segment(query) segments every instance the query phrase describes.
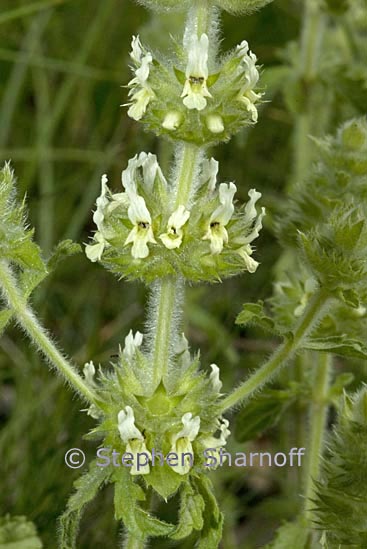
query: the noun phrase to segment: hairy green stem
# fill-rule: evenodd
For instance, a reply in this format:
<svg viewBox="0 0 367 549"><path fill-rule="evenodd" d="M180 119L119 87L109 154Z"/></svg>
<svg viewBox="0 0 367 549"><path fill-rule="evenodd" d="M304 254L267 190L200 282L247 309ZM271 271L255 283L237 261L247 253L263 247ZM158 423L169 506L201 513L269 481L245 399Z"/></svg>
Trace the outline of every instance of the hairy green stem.
<svg viewBox="0 0 367 549"><path fill-rule="evenodd" d="M185 206L189 205L195 177L201 155L201 149L195 145L189 144L185 144L182 149L179 161L180 163L180 169L177 181L176 188L175 204L174 208L175 210L180 204Z"/></svg>
<svg viewBox="0 0 367 549"><path fill-rule="evenodd" d="M155 338L153 356L153 378L154 386L158 385L167 372L170 359L173 336L174 318L176 314L176 309L178 298L179 287L182 286L176 277L167 277L159 281L158 291L159 295L157 306L156 321L154 326L155 332Z"/></svg>
<svg viewBox="0 0 367 549"><path fill-rule="evenodd" d="M307 405L300 396L295 404L294 417L290 419L294 421L295 445L298 448L306 447L307 433L307 419L306 415L307 411ZM293 380L300 385L304 384L306 372L308 372L311 364L312 356L312 351L306 351L297 357L296 355ZM303 481L304 477L303 472L303 468L297 467L296 469L297 487L298 492L302 491L304 487Z"/></svg>
<svg viewBox="0 0 367 549"><path fill-rule="evenodd" d="M307 475L305 495L306 516L311 520L311 509L313 506L312 499L315 491L314 480L318 479L320 467L320 462L323 449L328 410L328 396L331 366L331 355L324 353L320 353L314 368L313 391L310 415L310 429L309 440L307 448L307 456L308 456L306 473Z"/></svg>
<svg viewBox="0 0 367 549"><path fill-rule="evenodd" d="M204 33L208 33L208 28L210 24L210 11L208 7L208 0L196 0L194 9L195 10L197 33L199 37Z"/></svg>
<svg viewBox="0 0 367 549"><path fill-rule="evenodd" d="M59 351L24 300L19 291L15 278L9 265L4 261L0 261L0 283L3 295L10 308L11 308L18 322L34 344L53 366L55 366L58 370L80 395L90 403L96 403L97 399L95 395L75 369Z"/></svg>
<svg viewBox="0 0 367 549"><path fill-rule="evenodd" d="M329 297L323 290L319 290L313 297L308 306L303 317L301 318L295 331L292 339L288 339L282 344L278 348L267 362L252 375L241 385L223 400L222 405L222 413L235 406L259 389L273 378L274 374L292 358L297 350L301 347L302 343L315 325L319 320L325 310Z"/></svg>
<svg viewBox="0 0 367 549"><path fill-rule="evenodd" d="M314 98L314 84L316 79L318 67L318 62L322 45L325 25L325 15L322 13L319 0L305 0L304 5L304 21L301 38L301 54L300 58L301 66L299 78L303 91L305 104L304 109L297 117L294 136L294 150L295 160L293 178L294 182L302 181L306 174L312 160L312 145L309 136L314 133L314 123L318 121L313 108Z"/></svg>
<svg viewBox="0 0 367 549"><path fill-rule="evenodd" d="M127 533L123 544L123 548L126 549L144 549L146 546L146 542L143 540L138 539L132 536L132 534L128 533Z"/></svg>
<svg viewBox="0 0 367 549"><path fill-rule="evenodd" d="M150 310L150 314L155 320L153 328L154 332L153 359L153 385L156 387L164 377L167 372L169 366L172 349L172 344L176 335L177 329L177 319L181 317L180 310L182 310L182 306L179 298L183 291L183 283L180 277L167 277L157 282L157 288L153 290L154 294L158 292L158 299L153 294L154 303ZM178 160L179 168L176 184L174 210L180 205L189 206L192 192L199 163L202 153L199 147L190 144L186 144L182 146Z"/></svg>

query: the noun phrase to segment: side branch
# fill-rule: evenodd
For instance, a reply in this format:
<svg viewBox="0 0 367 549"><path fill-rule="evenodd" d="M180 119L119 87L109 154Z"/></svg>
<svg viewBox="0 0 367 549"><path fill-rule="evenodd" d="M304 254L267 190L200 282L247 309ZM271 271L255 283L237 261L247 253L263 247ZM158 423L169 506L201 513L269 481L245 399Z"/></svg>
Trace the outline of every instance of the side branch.
<svg viewBox="0 0 367 549"><path fill-rule="evenodd" d="M273 354L268 361L235 390L223 400L222 407L222 413L235 406L246 398L250 396L273 378L274 374L291 359L299 348L301 347L302 343L315 325L325 313L326 305L330 298L326 292L319 290L314 296L309 305L304 315L301 319L295 331L292 339L287 339Z"/></svg>
<svg viewBox="0 0 367 549"><path fill-rule="evenodd" d="M53 366L57 369L76 391L86 400L91 403L97 404L97 397L84 381L82 377L78 374L74 367L59 351L45 330L41 325L19 292L15 278L8 264L4 261L0 261L0 284L2 293L5 300L13 311L18 322L28 336L37 348L49 362Z"/></svg>

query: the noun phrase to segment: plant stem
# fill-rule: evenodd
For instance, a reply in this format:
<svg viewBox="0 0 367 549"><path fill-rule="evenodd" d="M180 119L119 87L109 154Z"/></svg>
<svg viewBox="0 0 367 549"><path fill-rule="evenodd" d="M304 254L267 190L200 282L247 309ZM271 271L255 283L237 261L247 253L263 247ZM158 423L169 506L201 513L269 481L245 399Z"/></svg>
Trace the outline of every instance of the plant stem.
<svg viewBox="0 0 367 549"><path fill-rule="evenodd" d="M300 396L295 404L294 417L290 419L294 421L295 435L295 446L298 448L306 447L307 433L306 427L307 423L307 419L306 415L307 409L307 405ZM308 373L312 357L312 351L306 351L295 358L294 381L301 385L304 383L306 371ZM297 488L297 492L300 493L304 487L303 481L304 477L302 467L296 467Z"/></svg>
<svg viewBox="0 0 367 549"><path fill-rule="evenodd" d="M159 296L155 314L156 316L154 324L155 334L155 338L153 354L153 381L154 387L158 386L160 382L167 372L170 359L172 344L174 337L174 316L176 316L176 308L181 305L177 303L179 296L180 290L183 285L180 280L175 277L167 277L157 282L157 289Z"/></svg>
<svg viewBox="0 0 367 549"><path fill-rule="evenodd" d="M180 296L183 292L183 282L179 276L162 278L153 287L153 302L150 308L150 315L154 320L152 324L154 330L153 337L154 341L153 348L153 385L155 389L168 371L173 344L178 332L177 325L182 313L182 303L180 303ZM194 190L194 185L202 155L203 148L185 142L181 147L177 156L178 173L176 183L173 210L180 206L190 207L192 195ZM206 31L209 24L209 9L206 0L199 0L188 16L184 36L184 44L192 32L200 34ZM156 294L159 296L157 301Z"/></svg>
<svg viewBox="0 0 367 549"><path fill-rule="evenodd" d="M154 339L153 352L153 386L157 387L160 382L167 372L169 365L171 352L176 334L177 321L181 316L182 306L180 298L183 292L183 282L179 276L174 277L166 277L156 283L155 288L153 285L153 303L150 308L150 315L154 320L153 324L155 332L153 335ZM190 200L199 163L201 156L201 148L190 144L184 144L181 149L177 160L179 169L175 191L175 195L174 210L180 205L189 206ZM159 297L157 301L157 293Z"/></svg>
<svg viewBox="0 0 367 549"><path fill-rule="evenodd" d="M306 174L312 160L312 144L308 135L315 133L314 129L315 123L320 121L315 117L314 106L314 86L317 74L318 64L324 31L325 23L325 15L322 13L319 0L304 0L304 21L301 38L301 67L299 76L303 91L305 104L304 111L299 114L295 123L294 144L294 154L295 158L293 178L294 182L302 181Z"/></svg>
<svg viewBox="0 0 367 549"><path fill-rule="evenodd" d="M193 185L201 156L201 149L195 145L189 144L185 144L182 149L179 160L180 164L180 169L177 181L176 190L175 203L174 210L180 205L188 206L190 203L191 194L193 189Z"/></svg>
<svg viewBox="0 0 367 549"><path fill-rule="evenodd" d="M318 480L320 465L320 461L322 454L324 441L324 437L327 420L328 406L327 398L328 394L331 365L331 355L324 353L320 353L314 369L313 389L313 393L310 414L310 433L307 451L308 459L306 488L305 492L306 504L306 515L310 520L311 509L313 505L311 501L314 495L314 480Z"/></svg>
<svg viewBox="0 0 367 549"><path fill-rule="evenodd" d="M80 376L75 369L59 351L24 300L18 289L16 281L8 264L4 261L0 261L0 283L3 295L5 299L15 316L20 325L39 350L53 366L55 366L64 377L82 397L90 403L97 403L97 397Z"/></svg>
<svg viewBox="0 0 367 549"><path fill-rule="evenodd" d="M195 9L197 33L199 37L204 33L208 32L209 23L210 15L210 11L208 8L208 4L207 0L197 0L195 3Z"/></svg>
<svg viewBox="0 0 367 549"><path fill-rule="evenodd" d="M329 298L328 294L320 289L312 298L304 315L299 322L292 339L288 339L282 344L278 348L267 362L241 385L223 400L222 405L222 413L235 406L258 390L265 384L269 382L277 371L289 361L300 347L305 338L310 332L322 315Z"/></svg>
<svg viewBox="0 0 367 549"><path fill-rule="evenodd" d="M127 533L124 541L123 548L126 549L144 549L146 546L146 542L143 540L138 539L132 536L131 534Z"/></svg>

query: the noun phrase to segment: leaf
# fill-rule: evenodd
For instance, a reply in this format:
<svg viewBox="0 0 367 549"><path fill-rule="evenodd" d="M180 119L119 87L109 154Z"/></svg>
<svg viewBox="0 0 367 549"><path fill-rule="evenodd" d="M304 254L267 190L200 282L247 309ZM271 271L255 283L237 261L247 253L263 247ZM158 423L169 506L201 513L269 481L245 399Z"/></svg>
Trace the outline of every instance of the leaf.
<svg viewBox="0 0 367 549"><path fill-rule="evenodd" d="M170 467L166 463L162 466L158 466L152 467L149 475L147 476L146 481L147 485L152 487L160 496L166 500L173 494L177 491L180 486L182 482L182 478Z"/></svg>
<svg viewBox="0 0 367 549"><path fill-rule="evenodd" d="M37 285L47 276L48 272L39 247L33 240L33 230L29 229L26 221L25 212L25 201L18 203L16 196L16 190L14 174L8 162L0 172L0 257L10 263L12 267L14 266L18 274L20 286L26 299L28 299L30 295Z"/></svg>
<svg viewBox="0 0 367 549"><path fill-rule="evenodd" d="M278 333L275 327L274 320L268 316L264 312L264 305L262 301L257 302L259 303L248 303L243 306L243 309L239 315L237 316L236 323L237 324L245 326L251 324L261 327L264 331L269 331L272 333Z"/></svg>
<svg viewBox="0 0 367 549"><path fill-rule="evenodd" d="M309 532L305 524L302 519L298 519L297 521L293 522L288 522L282 525L277 531L274 541L270 544L265 547L268 549L288 549L292 548L303 549L305 548L308 540Z"/></svg>
<svg viewBox="0 0 367 549"><path fill-rule="evenodd" d="M58 263L71 256L82 252L82 248L78 243L74 243L72 240L68 239L69 240L64 240L58 243L55 247L47 263L48 268L50 271L54 270Z"/></svg>
<svg viewBox="0 0 367 549"><path fill-rule="evenodd" d="M141 487L124 467L116 469L113 476L115 487L114 503L115 507L115 516L116 520L122 520L125 526L132 536L139 540L143 540L147 537L152 537L167 536L172 533L174 526L158 519L152 516L140 507L138 502L145 501L145 493Z"/></svg>
<svg viewBox="0 0 367 549"><path fill-rule="evenodd" d="M351 373L343 373L338 376L333 384L329 390L329 396L337 406L340 397L343 395L345 387L351 384L354 380L354 375Z"/></svg>
<svg viewBox="0 0 367 549"><path fill-rule="evenodd" d="M295 391L285 390L268 390L263 391L260 395L255 397L248 401L244 407L237 416L235 426L235 437L237 441L242 442L254 439L260 435L266 430L275 426L289 406L295 401L296 395Z"/></svg>
<svg viewBox="0 0 367 549"><path fill-rule="evenodd" d="M13 245L11 252L12 259L18 263L23 267L38 271L43 271L45 268L45 266L41 256L41 252L39 246L27 238L27 239Z"/></svg>
<svg viewBox="0 0 367 549"><path fill-rule="evenodd" d="M215 549L219 546L222 536L223 520L223 516L219 509L216 499L213 493L213 487L211 482L207 476L202 476L193 480L194 487L196 486L198 493L200 493L204 501L205 505L203 516L204 522L197 545L196 544L197 549Z"/></svg>
<svg viewBox="0 0 367 549"><path fill-rule="evenodd" d="M0 518L0 545L1 549L42 549L43 545L37 534L36 528L32 522L28 521L26 517L22 516L11 517L9 514Z"/></svg>
<svg viewBox="0 0 367 549"><path fill-rule="evenodd" d="M204 498L198 493L195 490L188 482L182 487L181 498L181 505L179 513L179 522L175 531L171 536L171 539L180 540L190 535L193 530L202 530L203 526L203 513L205 506Z"/></svg>
<svg viewBox="0 0 367 549"><path fill-rule="evenodd" d="M361 341L350 338L346 335L336 335L327 337L313 338L306 341L303 348L310 350L314 350L324 352L328 352L351 358L358 358L366 360L367 358L367 348Z"/></svg>
<svg viewBox="0 0 367 549"><path fill-rule="evenodd" d="M48 271L45 269L41 271L27 270L20 272L19 277L19 282L25 298L28 299L37 286L47 277Z"/></svg>
<svg viewBox="0 0 367 549"><path fill-rule="evenodd" d="M109 473L106 468L97 466L95 461L90 464L89 471L77 480L74 484L76 491L70 498L67 504L67 509L60 518L60 549L75 549L77 536L82 512L86 504L93 500L102 484L107 480Z"/></svg>

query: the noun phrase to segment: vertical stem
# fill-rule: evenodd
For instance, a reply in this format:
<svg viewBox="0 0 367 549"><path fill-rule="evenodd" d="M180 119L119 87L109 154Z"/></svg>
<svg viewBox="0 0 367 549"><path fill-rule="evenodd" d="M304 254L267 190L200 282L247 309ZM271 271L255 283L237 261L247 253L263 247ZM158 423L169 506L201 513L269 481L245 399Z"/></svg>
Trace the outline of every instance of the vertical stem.
<svg viewBox="0 0 367 549"><path fill-rule="evenodd" d="M324 438L327 421L328 405L327 399L328 395L331 364L331 356L326 353L320 353L318 362L315 365L313 385L313 395L310 413L310 431L309 442L307 450L308 459L307 472L307 479L305 495L306 499L306 515L310 521L313 504L310 500L314 497L314 480L318 480L320 465L320 461L322 454L324 442Z"/></svg>
<svg viewBox="0 0 367 549"><path fill-rule="evenodd" d="M177 325L181 316L182 310L182 306L180 297L183 292L183 281L179 276L173 277L164 278L156 283L153 287L153 303L150 309L150 314L153 319L154 332L153 336L154 340L152 355L153 355L153 386L157 387L168 371L173 343L177 331ZM179 167L175 192L175 198L174 209L180 205L189 206L192 192L202 150L198 147L190 144L183 145L178 159Z"/></svg>
<svg viewBox="0 0 367 549"><path fill-rule="evenodd" d="M175 208L176 208L180 205L189 206L194 181L198 166L201 154L201 149L195 145L189 144L185 144L182 149L179 161L180 163L180 169L177 181L176 189Z"/></svg>
<svg viewBox="0 0 367 549"><path fill-rule="evenodd" d="M177 322L182 312L182 305L179 301L179 292L182 293L183 283L180 276L164 278L156 283L156 287L152 289L154 294L158 293L158 301L153 294L153 306L149 308L154 319L153 326L155 332L153 335L154 341L152 353L153 357L153 384L156 388L167 372L169 367L171 351L177 330ZM177 158L178 174L175 189L174 209L181 205L189 208L203 149L193 144L184 143ZM184 36L184 46L193 33L201 34L208 31L211 22L210 11L207 0L198 0L190 11L187 19Z"/></svg>
<svg viewBox="0 0 367 549"><path fill-rule="evenodd" d="M177 301L179 291L178 287L182 287L181 281L174 277L167 277L159 281L157 289L159 293L158 302L156 308L156 315L154 324L155 332L155 338L153 352L153 380L155 388L167 372L171 353L172 341L174 337L174 316L177 316L176 307L180 305Z"/></svg>
<svg viewBox="0 0 367 549"><path fill-rule="evenodd" d="M301 38L301 53L302 75L304 79L310 81L317 75L318 59L321 47L325 21L320 8L320 0L305 0L305 4L304 25Z"/></svg>
<svg viewBox="0 0 367 549"><path fill-rule="evenodd" d="M305 104L304 111L298 115L295 126L294 141L294 152L295 158L293 178L294 182L302 181L309 167L312 160L312 144L308 136L314 132L315 112L313 112L314 88L314 83L317 75L318 63L323 37L325 25L325 16L321 11L319 0L304 0L304 21L301 38L301 66L299 78L302 86Z"/></svg>
<svg viewBox="0 0 367 549"><path fill-rule="evenodd" d="M302 448L306 447L307 436L306 425L307 422L306 413L307 408L300 396L295 405L295 415L294 419L295 427L295 446L298 448ZM294 380L301 385L304 381L305 377L305 373L308 369L310 365L310 351L305 351L305 352L296 357L294 368ZM304 476L301 466L296 468L297 482L297 487L298 493L303 493L304 484L303 483Z"/></svg>
<svg viewBox="0 0 367 549"><path fill-rule="evenodd" d="M134 537L129 533L127 533L123 544L123 548L126 549L144 549L146 546L146 542L142 540L138 539Z"/></svg>
<svg viewBox="0 0 367 549"><path fill-rule="evenodd" d="M195 13L196 17L197 33L200 37L203 33L207 33L208 31L210 16L210 11L208 7L208 3L207 0L197 0L195 4Z"/></svg>

